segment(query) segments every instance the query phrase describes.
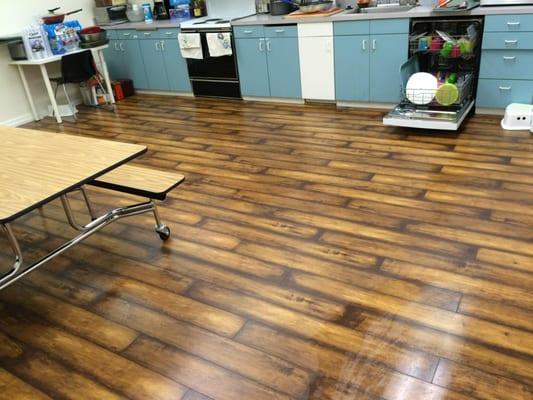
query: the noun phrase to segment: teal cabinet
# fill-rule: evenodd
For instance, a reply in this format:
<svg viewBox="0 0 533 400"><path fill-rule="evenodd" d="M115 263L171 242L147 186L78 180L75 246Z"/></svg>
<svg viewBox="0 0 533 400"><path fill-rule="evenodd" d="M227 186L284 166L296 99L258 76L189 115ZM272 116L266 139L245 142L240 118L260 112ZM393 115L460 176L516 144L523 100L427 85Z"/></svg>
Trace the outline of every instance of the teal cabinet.
<svg viewBox="0 0 533 400"><path fill-rule="evenodd" d="M123 74L123 53L120 49L120 41L115 39L111 39L108 45L109 47L104 50L104 55L108 69L110 78L115 79L125 78Z"/></svg>
<svg viewBox="0 0 533 400"><path fill-rule="evenodd" d="M162 41L163 57L164 64L166 69L169 86L170 91L188 92L192 92L191 84L189 78L186 60L182 56L179 47L178 39L168 39Z"/></svg>
<svg viewBox="0 0 533 400"><path fill-rule="evenodd" d="M270 96L270 86L267 62L266 49L266 40L263 38L254 38L252 39L236 39L236 48L239 72L240 79L241 91L244 96L257 97L266 97Z"/></svg>
<svg viewBox="0 0 533 400"><path fill-rule="evenodd" d="M480 69L476 104L481 107L502 109L512 103L523 103L530 104L533 100L533 14L521 14L517 15L495 15L487 16L485 20Z"/></svg>
<svg viewBox="0 0 533 400"><path fill-rule="evenodd" d="M336 22L334 28L336 100L344 101L394 103L399 101L401 93L400 67L408 58L408 39L409 19L396 19L395 20L375 21Z"/></svg>
<svg viewBox="0 0 533 400"><path fill-rule="evenodd" d="M370 97L370 85L369 80L370 68L369 57L370 35L357 35L355 36L335 36L334 40L336 100L341 101L368 101Z"/></svg>
<svg viewBox="0 0 533 400"><path fill-rule="evenodd" d="M182 57L177 37L180 29L174 28L166 28L148 31L124 30L110 30L108 34L111 40L104 54L111 79L132 79L136 88L141 89L164 91L191 92L191 88L186 60Z"/></svg>
<svg viewBox="0 0 533 400"><path fill-rule="evenodd" d="M494 108L504 108L512 103L520 103L531 104L533 101L533 81L529 80L516 80L484 79L480 79L478 84L477 105L481 107Z"/></svg>
<svg viewBox="0 0 533 400"><path fill-rule="evenodd" d="M297 32L294 26L279 26L260 29L256 27L247 27L236 31L236 48L242 96L256 97L301 98L301 82ZM249 38L245 35L256 36L263 33L266 37Z"/></svg>
<svg viewBox="0 0 533 400"><path fill-rule="evenodd" d="M148 86L146 87L155 90L169 90L169 83L167 77L167 73L163 56L162 44L160 40L155 40L151 39L149 40L142 40L139 42L142 55L144 62L145 71L147 78Z"/></svg>
<svg viewBox="0 0 533 400"><path fill-rule="evenodd" d="M401 93L400 67L408 58L408 34L383 34L381 35L371 35L371 42L370 71L370 101L375 102L396 102L400 101Z"/></svg>
<svg viewBox="0 0 533 400"><path fill-rule="evenodd" d="M268 69L270 88L270 96L284 98L301 98L301 82L298 43L296 38L288 37L276 37L274 38L267 38L267 51Z"/></svg>

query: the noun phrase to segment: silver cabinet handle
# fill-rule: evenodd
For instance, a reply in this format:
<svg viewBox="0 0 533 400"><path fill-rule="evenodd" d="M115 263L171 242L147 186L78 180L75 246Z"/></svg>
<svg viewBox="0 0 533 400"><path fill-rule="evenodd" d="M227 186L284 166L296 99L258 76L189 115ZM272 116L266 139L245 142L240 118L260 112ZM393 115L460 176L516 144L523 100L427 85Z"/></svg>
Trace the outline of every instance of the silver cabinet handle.
<svg viewBox="0 0 533 400"><path fill-rule="evenodd" d="M507 25L510 26L516 26L520 25L520 24L519 20L518 22L507 22Z"/></svg>
<svg viewBox="0 0 533 400"><path fill-rule="evenodd" d="M503 56L503 59L506 60L514 60L517 58L514 56Z"/></svg>
<svg viewBox="0 0 533 400"><path fill-rule="evenodd" d="M367 44L366 40L363 40L362 43L362 50L365 51L367 50Z"/></svg>
<svg viewBox="0 0 533 400"><path fill-rule="evenodd" d="M123 36L131 36L131 33L123 33Z"/></svg>
<svg viewBox="0 0 533 400"><path fill-rule="evenodd" d="M173 32L165 32L165 35L169 35L167 36L173 35Z"/></svg>
<svg viewBox="0 0 533 400"><path fill-rule="evenodd" d="M505 44L517 44L518 42L518 40L505 40L505 42L504 40Z"/></svg>
<svg viewBox="0 0 533 400"><path fill-rule="evenodd" d="M372 50L375 51L377 47L376 45L376 41L374 38L372 41Z"/></svg>
<svg viewBox="0 0 533 400"><path fill-rule="evenodd" d="M246 34L251 34L254 32L251 30L244 30L243 33Z"/></svg>
<svg viewBox="0 0 533 400"><path fill-rule="evenodd" d="M163 40L159 43L161 43L161 50L164 51L165 51L165 43Z"/></svg>
<svg viewBox="0 0 533 400"><path fill-rule="evenodd" d="M120 50L124 52L125 51L124 46L124 45L121 41L120 46Z"/></svg>
<svg viewBox="0 0 533 400"><path fill-rule="evenodd" d="M119 48L119 44L120 43L116 42L114 44L114 49L115 51L119 51L120 50Z"/></svg>
<svg viewBox="0 0 533 400"><path fill-rule="evenodd" d="M155 43L155 47L156 51L160 51L160 47L159 46L160 42L156 41Z"/></svg>
<svg viewBox="0 0 533 400"><path fill-rule="evenodd" d="M267 46L267 51L270 52L272 51L270 39L269 41L268 38L266 42Z"/></svg>
<svg viewBox="0 0 533 400"><path fill-rule="evenodd" d="M286 31L283 29L276 29L275 32L278 33L283 33Z"/></svg>
<svg viewBox="0 0 533 400"><path fill-rule="evenodd" d="M150 32L144 32L144 35L149 36L153 33Z"/></svg>
<svg viewBox="0 0 533 400"><path fill-rule="evenodd" d="M511 89L511 87L509 86L505 87L503 86L499 86L499 90L506 91L510 91Z"/></svg>
<svg viewBox="0 0 533 400"><path fill-rule="evenodd" d="M259 39L259 45L258 43L259 49L260 52L264 52L264 43L265 39Z"/></svg>

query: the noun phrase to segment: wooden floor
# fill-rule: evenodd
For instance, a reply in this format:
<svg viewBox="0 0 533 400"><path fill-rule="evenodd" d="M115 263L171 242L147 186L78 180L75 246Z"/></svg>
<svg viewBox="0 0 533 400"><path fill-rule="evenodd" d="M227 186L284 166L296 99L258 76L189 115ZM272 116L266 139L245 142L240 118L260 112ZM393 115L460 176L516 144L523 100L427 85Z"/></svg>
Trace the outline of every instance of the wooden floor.
<svg viewBox="0 0 533 400"><path fill-rule="evenodd" d="M322 400L533 399L533 137L527 132L503 132L496 117L475 117L457 134L386 128L381 125L381 111L339 110L329 106L278 105L151 96L143 95L120 103L118 114L83 108L78 124L66 123L59 127L49 119L28 125L32 128L146 144L151 150L139 163L186 174L188 180L160 210L172 229L172 239L162 244L148 215L119 222L0 294L0 399L52 399L227 400L306 399ZM56 202L18 221L13 228L23 237L23 249L31 260L74 235ZM97 189L89 190L99 209L132 201ZM0 245L2 263L7 266L10 259L5 240ZM82 203L75 198L74 205L81 213Z"/></svg>

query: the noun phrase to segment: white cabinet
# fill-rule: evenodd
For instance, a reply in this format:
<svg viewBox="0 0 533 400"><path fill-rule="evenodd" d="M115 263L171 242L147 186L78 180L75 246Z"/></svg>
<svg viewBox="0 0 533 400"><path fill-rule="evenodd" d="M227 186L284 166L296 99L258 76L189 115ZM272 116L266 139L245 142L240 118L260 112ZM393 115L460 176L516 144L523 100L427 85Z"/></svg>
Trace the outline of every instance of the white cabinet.
<svg viewBox="0 0 533 400"><path fill-rule="evenodd" d="M299 50L301 75L302 95L303 99L318 100L335 100L335 79L334 56L333 33L333 23L300 23L298 27Z"/></svg>

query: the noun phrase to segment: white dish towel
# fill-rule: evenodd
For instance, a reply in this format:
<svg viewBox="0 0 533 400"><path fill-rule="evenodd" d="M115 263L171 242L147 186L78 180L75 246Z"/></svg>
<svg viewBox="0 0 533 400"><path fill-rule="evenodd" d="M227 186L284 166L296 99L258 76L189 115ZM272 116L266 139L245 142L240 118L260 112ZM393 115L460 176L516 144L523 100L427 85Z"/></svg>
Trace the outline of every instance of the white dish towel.
<svg viewBox="0 0 533 400"><path fill-rule="evenodd" d="M179 45L181 53L184 58L197 59L203 59L204 57L201 42L200 33L180 33L178 37Z"/></svg>
<svg viewBox="0 0 533 400"><path fill-rule="evenodd" d="M228 33L207 33L206 36L209 52L211 57L215 57L228 56L233 54L231 40L231 33L227 32Z"/></svg>

